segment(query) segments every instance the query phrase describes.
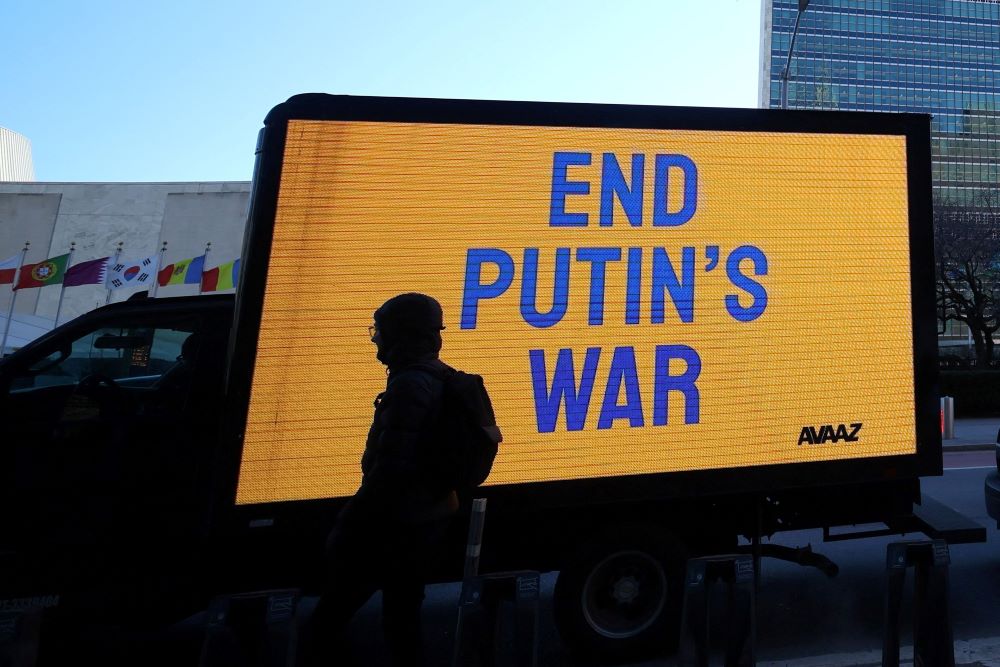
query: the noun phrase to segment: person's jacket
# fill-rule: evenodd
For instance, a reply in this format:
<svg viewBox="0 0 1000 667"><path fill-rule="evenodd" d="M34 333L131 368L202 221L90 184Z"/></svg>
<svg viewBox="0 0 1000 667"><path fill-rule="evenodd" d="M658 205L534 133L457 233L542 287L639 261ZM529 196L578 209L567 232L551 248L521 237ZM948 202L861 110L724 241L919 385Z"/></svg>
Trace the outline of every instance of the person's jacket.
<svg viewBox="0 0 1000 667"><path fill-rule="evenodd" d="M344 520L386 519L414 523L444 518L457 510L457 497L453 491L442 491L428 463L428 449L434 446L432 431L441 405L443 382L433 368L445 369L446 365L436 359L423 359L399 366L391 366L385 391L378 397L362 460L363 477L361 486L344 511Z"/></svg>

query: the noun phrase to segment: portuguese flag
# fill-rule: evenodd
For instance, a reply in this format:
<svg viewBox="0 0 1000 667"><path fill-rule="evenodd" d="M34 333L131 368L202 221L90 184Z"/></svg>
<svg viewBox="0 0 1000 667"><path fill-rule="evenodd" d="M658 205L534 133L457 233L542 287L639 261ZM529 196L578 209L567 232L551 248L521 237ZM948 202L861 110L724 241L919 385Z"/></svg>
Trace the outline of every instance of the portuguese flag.
<svg viewBox="0 0 1000 667"><path fill-rule="evenodd" d="M65 276L69 254L59 255L34 264L26 264L22 266L18 282L14 289L22 289L42 287L55 284L61 284Z"/></svg>

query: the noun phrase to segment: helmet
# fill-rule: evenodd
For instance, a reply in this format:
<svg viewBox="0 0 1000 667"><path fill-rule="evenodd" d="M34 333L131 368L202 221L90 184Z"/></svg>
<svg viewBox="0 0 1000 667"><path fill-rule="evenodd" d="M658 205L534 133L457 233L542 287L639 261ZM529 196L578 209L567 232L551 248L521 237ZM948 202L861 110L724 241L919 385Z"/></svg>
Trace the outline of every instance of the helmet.
<svg viewBox="0 0 1000 667"><path fill-rule="evenodd" d="M378 347L377 358L388 366L404 364L421 359L436 358L442 346L440 331L444 329L442 307L433 297L417 293L404 293L391 298L374 312L374 321L379 333L373 340Z"/></svg>
<svg viewBox="0 0 1000 667"><path fill-rule="evenodd" d="M442 309L438 301L431 297L423 294L410 292L398 295L389 299L374 312L374 322L384 336L394 336L407 333L416 334L444 330Z"/></svg>

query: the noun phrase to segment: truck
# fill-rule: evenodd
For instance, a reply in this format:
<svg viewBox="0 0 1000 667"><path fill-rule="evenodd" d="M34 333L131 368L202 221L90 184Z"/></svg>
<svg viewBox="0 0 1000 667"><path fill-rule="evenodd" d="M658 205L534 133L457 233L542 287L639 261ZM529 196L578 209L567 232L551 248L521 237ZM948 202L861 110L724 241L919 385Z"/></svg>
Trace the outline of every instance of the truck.
<svg viewBox="0 0 1000 667"><path fill-rule="evenodd" d="M375 307L399 292L426 292L442 302L445 320L443 360L485 379L504 439L489 479L476 493L488 500L482 571L558 571L553 608L562 639L580 653L620 660L662 648L678 631L685 563L691 556L739 551L837 569L816 553L763 543L776 532L821 527L828 540L917 531L954 542L983 541L984 529L920 494L920 478L943 473L938 404L928 117L923 115L376 98L309 94L294 97L270 111L258 138L250 208L236 296L145 299L106 306L58 328L0 363L0 402L5 480L2 595L8 608L46 607L69 628L81 622L158 625L198 610L219 593L290 587L316 591L325 535L360 482L360 460L374 400L386 380L367 333ZM461 580L468 507L464 506L429 581Z"/></svg>

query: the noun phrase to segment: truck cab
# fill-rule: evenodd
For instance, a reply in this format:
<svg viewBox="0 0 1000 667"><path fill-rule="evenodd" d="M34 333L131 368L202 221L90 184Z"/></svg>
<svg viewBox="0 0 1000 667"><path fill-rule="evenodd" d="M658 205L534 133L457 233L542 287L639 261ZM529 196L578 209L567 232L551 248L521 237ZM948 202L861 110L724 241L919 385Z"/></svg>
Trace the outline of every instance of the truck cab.
<svg viewBox="0 0 1000 667"><path fill-rule="evenodd" d="M230 295L128 301L102 307L53 330L0 362L0 421L6 429L0 448L3 532L0 536L0 597L19 607L39 605L84 613L88 618L139 620L183 612L176 605L200 605L198 574L205 531L204 511L210 501L210 463L217 432L234 298ZM162 604L162 591L169 589L176 604Z"/></svg>

